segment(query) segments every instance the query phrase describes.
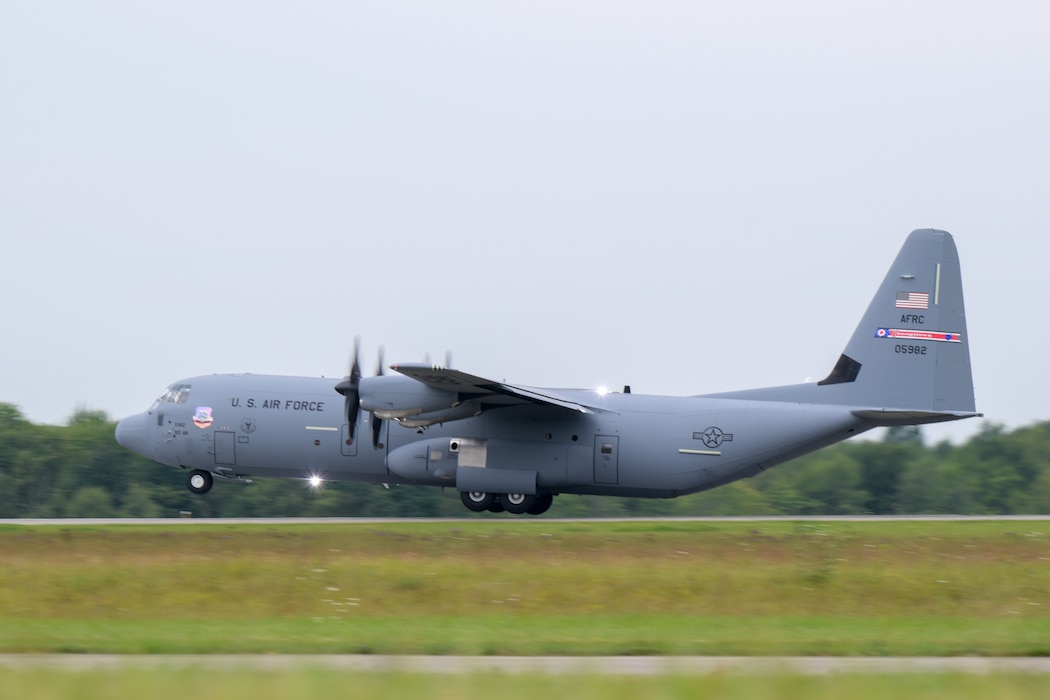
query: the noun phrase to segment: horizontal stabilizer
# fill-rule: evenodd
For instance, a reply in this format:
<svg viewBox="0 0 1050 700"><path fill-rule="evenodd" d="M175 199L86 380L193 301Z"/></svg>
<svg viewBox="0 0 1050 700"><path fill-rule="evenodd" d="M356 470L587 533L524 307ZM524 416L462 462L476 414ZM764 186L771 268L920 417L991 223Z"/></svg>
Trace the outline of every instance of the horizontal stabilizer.
<svg viewBox="0 0 1050 700"><path fill-rule="evenodd" d="M852 414L869 421L877 427L883 427L926 424L950 421L974 417L982 417L984 414L973 412L940 412L864 409L851 411Z"/></svg>

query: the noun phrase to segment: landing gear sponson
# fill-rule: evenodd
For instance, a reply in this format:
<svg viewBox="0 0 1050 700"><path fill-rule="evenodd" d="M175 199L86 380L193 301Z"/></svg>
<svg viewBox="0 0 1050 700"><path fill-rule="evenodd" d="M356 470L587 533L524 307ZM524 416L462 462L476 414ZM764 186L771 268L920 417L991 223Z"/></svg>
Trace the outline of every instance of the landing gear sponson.
<svg viewBox="0 0 1050 700"><path fill-rule="evenodd" d="M475 512L501 512L505 511L514 514L522 514L539 515L546 512L551 506L553 502L553 494L543 494L533 495L517 493L509 494L498 494L476 491L461 492L461 500L468 509Z"/></svg>

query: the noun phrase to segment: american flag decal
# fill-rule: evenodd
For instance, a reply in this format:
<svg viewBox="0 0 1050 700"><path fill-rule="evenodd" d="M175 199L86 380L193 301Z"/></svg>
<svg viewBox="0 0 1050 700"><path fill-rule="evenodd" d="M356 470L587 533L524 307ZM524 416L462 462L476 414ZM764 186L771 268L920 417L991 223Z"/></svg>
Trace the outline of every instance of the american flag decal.
<svg viewBox="0 0 1050 700"><path fill-rule="evenodd" d="M914 309L925 310L929 308L929 294L922 292L907 292L899 291L896 295L896 308Z"/></svg>

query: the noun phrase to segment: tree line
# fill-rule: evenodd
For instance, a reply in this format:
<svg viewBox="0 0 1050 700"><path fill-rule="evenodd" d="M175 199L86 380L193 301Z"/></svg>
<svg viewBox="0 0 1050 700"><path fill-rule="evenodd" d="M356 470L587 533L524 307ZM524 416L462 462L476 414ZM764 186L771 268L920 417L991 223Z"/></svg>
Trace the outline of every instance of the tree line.
<svg viewBox="0 0 1050 700"><path fill-rule="evenodd" d="M557 498L549 515L561 517L865 514L1050 514L1050 421L1008 431L989 422L965 443L926 445L918 427L892 428L878 441L855 441L838 444L769 470L765 474L707 492L670 500L628 499L564 495ZM215 517L312 516L467 517L456 490L331 482L315 490L302 481L260 478L250 485L219 480L209 494L197 497L185 488L185 472L159 465L116 444L113 423L104 412L81 409L63 426L33 424L14 405L0 403L0 518L117 517Z"/></svg>

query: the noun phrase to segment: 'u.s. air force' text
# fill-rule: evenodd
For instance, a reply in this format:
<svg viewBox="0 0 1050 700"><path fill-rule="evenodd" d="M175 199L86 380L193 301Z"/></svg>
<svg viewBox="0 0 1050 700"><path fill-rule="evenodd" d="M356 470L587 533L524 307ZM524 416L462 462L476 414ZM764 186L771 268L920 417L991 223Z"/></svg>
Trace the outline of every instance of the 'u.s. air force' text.
<svg viewBox="0 0 1050 700"><path fill-rule="evenodd" d="M244 407L249 408L254 408L297 411L325 411L325 401L317 401L286 399L263 399L261 402L253 397L245 399ZM241 397L232 397L230 400L231 407L241 407Z"/></svg>

